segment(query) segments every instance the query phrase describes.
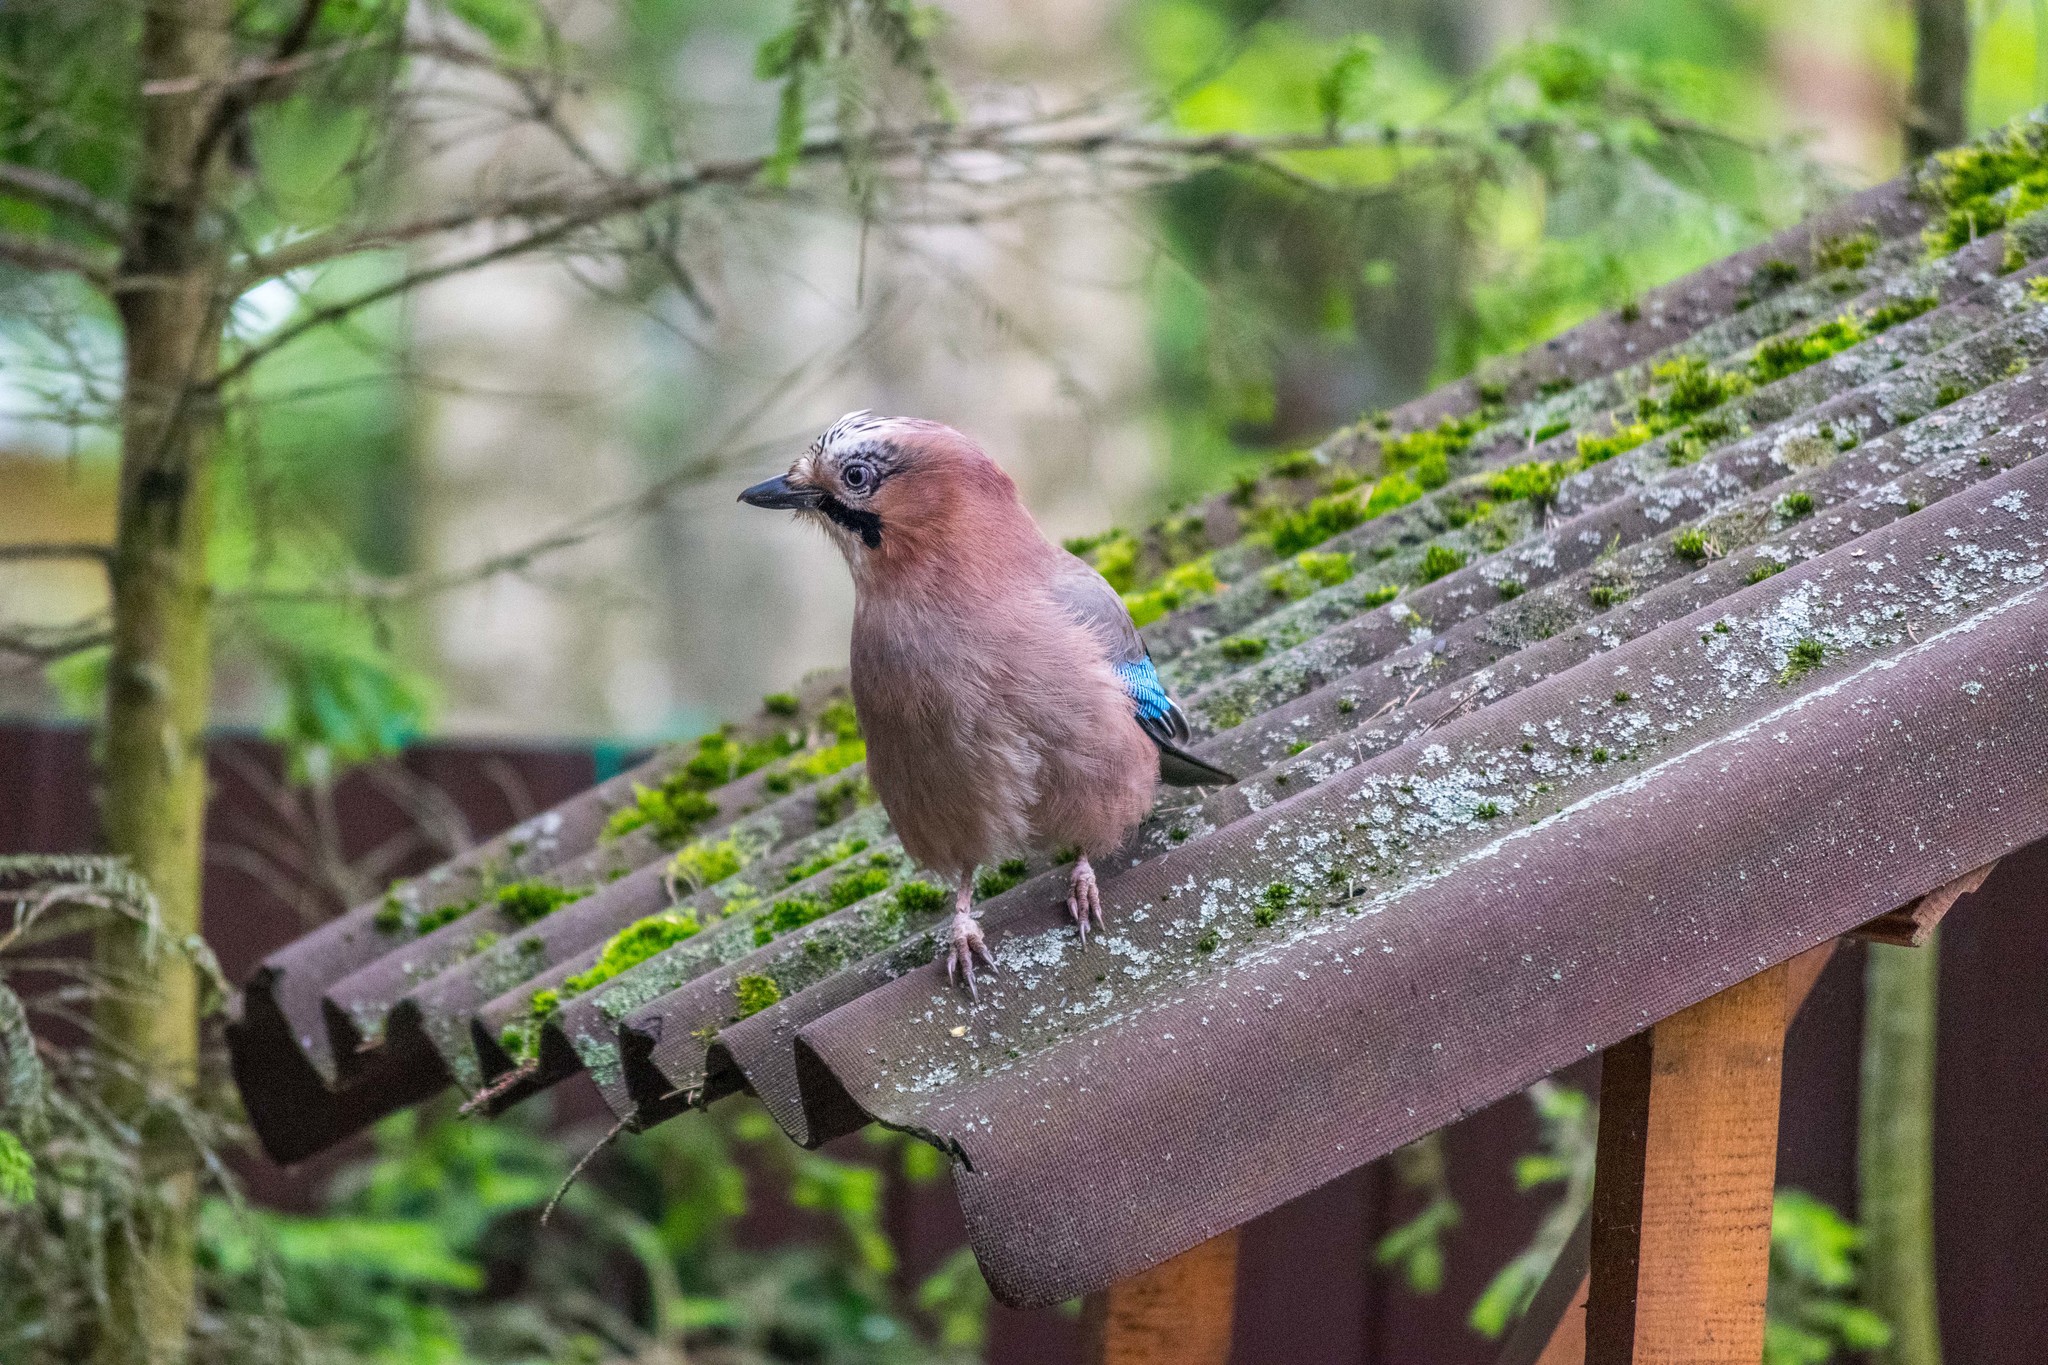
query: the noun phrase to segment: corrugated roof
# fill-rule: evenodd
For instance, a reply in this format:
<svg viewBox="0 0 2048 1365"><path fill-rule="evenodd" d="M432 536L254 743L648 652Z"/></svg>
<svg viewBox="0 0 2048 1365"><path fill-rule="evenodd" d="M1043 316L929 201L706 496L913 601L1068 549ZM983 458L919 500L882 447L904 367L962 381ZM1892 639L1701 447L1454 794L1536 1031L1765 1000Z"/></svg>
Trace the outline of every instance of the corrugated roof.
<svg viewBox="0 0 2048 1365"><path fill-rule="evenodd" d="M1002 971L971 1004L930 965L946 902L917 877L863 787L847 710L829 678L729 735L657 758L309 935L270 958L246 988L230 1032L237 1079L266 1147L291 1161L452 1082L493 1110L584 1070L625 1120L643 1125L749 1087L795 1140L815 1144L874 1120L920 1134L950 1152L977 1255L999 1296L1029 1306L1085 1293L1194 1245L1745 977L2048 833L2048 595L2048 387L2036 365L2047 354L2048 220L1977 236L2030 204L2024 176L2048 179L2031 124L1971 162L1974 179L1934 170L1872 190L1797 229L1353 430L1188 514L1094 551L1145 606L1147 641L1195 726L1198 754L1249 776L1227 791L1169 794L1102 880L1109 932L1082 948L1059 907L1064 873L1039 863L993 870L982 916Z"/></svg>

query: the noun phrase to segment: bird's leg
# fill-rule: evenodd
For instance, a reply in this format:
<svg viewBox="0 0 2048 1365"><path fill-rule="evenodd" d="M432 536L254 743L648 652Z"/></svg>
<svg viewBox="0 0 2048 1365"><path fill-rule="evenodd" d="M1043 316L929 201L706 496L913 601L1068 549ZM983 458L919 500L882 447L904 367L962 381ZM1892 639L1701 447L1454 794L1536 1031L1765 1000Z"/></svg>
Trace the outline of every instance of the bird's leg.
<svg viewBox="0 0 2048 1365"><path fill-rule="evenodd" d="M972 895L972 878L963 879L957 891L956 908L946 932L943 951L949 982L955 982L963 975L971 998L978 999L975 977L975 964L977 957L989 972L995 972L995 962L971 909Z"/></svg>
<svg viewBox="0 0 2048 1365"><path fill-rule="evenodd" d="M1104 928L1102 904L1096 877L1087 857L1083 854L1077 858L1070 872L1069 894L1066 903L1068 910L1078 927L1082 944L1086 944L1091 918L1096 930Z"/></svg>

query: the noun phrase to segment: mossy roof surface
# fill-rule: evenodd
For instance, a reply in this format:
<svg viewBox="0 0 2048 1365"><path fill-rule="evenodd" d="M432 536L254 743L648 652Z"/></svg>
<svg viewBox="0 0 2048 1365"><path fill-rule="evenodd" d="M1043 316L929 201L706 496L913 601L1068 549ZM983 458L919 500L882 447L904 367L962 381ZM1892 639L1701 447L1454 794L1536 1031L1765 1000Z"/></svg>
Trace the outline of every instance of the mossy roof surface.
<svg viewBox="0 0 2048 1365"><path fill-rule="evenodd" d="M453 1081L494 1111L580 1072L639 1125L750 1087L796 1140L814 1143L877 1119L946 1148L984 1271L1010 1302L1054 1303L1156 1262L2048 832L2048 459L2048 221L2034 209L2048 137L2026 124L1957 159L1863 194L1799 228L1293 456L1204 505L1092 547L1149 619L1143 633L1194 724L1196 752L1245 777L1228 790L1170 793L1101 878L1109 930L1083 948L1060 910L1064 871L1041 860L1007 871L981 909L999 971L971 1004L929 964L948 901L908 865L863 782L840 688L826 678L715 741L663 755L311 934L269 959L239 999L230 1032L237 1077L259 1132L276 1155L295 1159ZM608 975L606 945L652 915L690 916L702 929ZM578 894L526 924L501 909L497 890L536 881ZM1957 197L2008 204L2000 233L1957 237Z"/></svg>

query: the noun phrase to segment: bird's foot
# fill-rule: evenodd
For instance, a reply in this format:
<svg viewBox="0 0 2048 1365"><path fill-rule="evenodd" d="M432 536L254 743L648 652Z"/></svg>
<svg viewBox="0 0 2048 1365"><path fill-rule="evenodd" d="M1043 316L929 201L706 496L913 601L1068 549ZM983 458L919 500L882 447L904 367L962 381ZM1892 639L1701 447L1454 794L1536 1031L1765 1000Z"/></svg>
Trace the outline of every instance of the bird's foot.
<svg viewBox="0 0 2048 1365"><path fill-rule="evenodd" d="M1070 873L1069 893L1066 903L1070 915L1076 924L1083 944L1087 941L1091 921L1098 931L1104 927L1102 903L1095 873L1086 856L1077 859Z"/></svg>
<svg viewBox="0 0 2048 1365"><path fill-rule="evenodd" d="M949 983L958 984L962 976L971 998L978 1000L975 970L977 957L991 975L996 971L993 955L987 947L979 924L967 909L956 909L946 931L942 957L945 962Z"/></svg>

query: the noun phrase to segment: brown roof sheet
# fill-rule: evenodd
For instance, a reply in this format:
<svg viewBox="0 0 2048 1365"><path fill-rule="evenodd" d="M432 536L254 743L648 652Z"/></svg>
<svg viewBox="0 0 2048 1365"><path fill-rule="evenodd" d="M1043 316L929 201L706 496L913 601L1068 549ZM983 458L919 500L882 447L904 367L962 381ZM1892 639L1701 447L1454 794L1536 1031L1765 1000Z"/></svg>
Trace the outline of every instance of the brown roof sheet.
<svg viewBox="0 0 2048 1365"><path fill-rule="evenodd" d="M2048 234L2034 219L1941 256L1920 240L1929 207L1900 180L1503 364L1339 436L1267 480L1257 499L1305 501L1386 464L1398 437L1456 418L1443 487L1320 541L1351 569L1317 578L1277 560L1240 494L1148 534L1141 557L1154 571L1205 549L1219 584L1144 631L1195 727L1198 753L1249 776L1223 792L1169 795L1102 879L1109 932L1083 949L1057 905L1060 870L1030 863L984 901L984 926L1002 971L971 1004L930 967L941 904L906 889L916 877L830 734L722 786L711 771L751 739L778 754L831 699L830 679L714 751L668 753L305 937L268 960L245 990L230 1031L236 1075L265 1146L291 1161L453 1081L492 1111L582 1071L637 1125L750 1088L795 1140L814 1144L878 1120L947 1149L978 1257L1000 1297L1040 1305L1092 1290L1236 1225L1736 981L2048 833L2048 649L2048 381L2048 317L2032 287ZM699 796L688 868L647 829L603 836L634 790L690 766ZM531 922L487 893L524 877L586 893ZM625 942L659 916L692 916L699 931L617 972ZM1551 468L1551 497L1515 496L1544 460L1571 460L1586 435L1610 458ZM1864 232L1862 250L1822 246Z"/></svg>

